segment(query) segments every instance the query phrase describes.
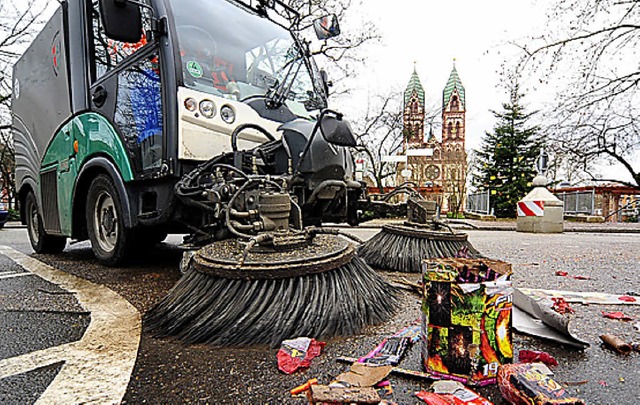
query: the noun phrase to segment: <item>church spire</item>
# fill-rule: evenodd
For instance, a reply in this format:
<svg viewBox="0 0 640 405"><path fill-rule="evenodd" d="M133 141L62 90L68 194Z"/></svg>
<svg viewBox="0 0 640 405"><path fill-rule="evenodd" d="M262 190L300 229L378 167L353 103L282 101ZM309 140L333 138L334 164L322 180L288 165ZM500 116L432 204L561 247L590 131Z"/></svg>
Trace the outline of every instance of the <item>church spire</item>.
<svg viewBox="0 0 640 405"><path fill-rule="evenodd" d="M466 110L465 95L465 90L459 77L455 64L455 57L453 63L453 67L446 85L443 92L443 111L450 101L451 97L456 89L460 98L461 108L462 110Z"/></svg>
<svg viewBox="0 0 640 405"><path fill-rule="evenodd" d="M421 107L425 107L425 93L416 70L416 62L414 62L414 70L411 77L404 94L404 105L407 106L414 92L416 93Z"/></svg>

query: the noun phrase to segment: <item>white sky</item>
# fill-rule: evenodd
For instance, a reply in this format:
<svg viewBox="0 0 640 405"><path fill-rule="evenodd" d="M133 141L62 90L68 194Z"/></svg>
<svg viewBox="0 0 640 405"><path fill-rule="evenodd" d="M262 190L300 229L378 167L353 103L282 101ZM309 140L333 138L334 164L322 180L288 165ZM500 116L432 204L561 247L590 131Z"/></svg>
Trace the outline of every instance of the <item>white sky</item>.
<svg viewBox="0 0 640 405"><path fill-rule="evenodd" d="M505 0L459 0L455 2L441 2L418 0L395 0L391 2L364 0L364 4L342 24L345 31L363 26L363 21L370 20L379 28L383 43L369 48L367 57L366 70L356 77L358 92L354 99L366 98L368 94L379 94L392 89L405 90L416 63L416 69L426 93L426 104L441 106L442 92L452 69L454 57L457 70L466 91L467 124L467 149L478 148L485 131L491 131L495 121L489 109L500 110L502 103L508 100L506 92L500 85L499 71L504 60L517 54L516 47L507 43L533 34L544 21L544 6L535 7L532 0L509 1ZM339 107L347 113L358 114L357 108L364 104L340 100ZM528 94L523 102L536 110L535 94ZM441 128L434 128L434 132L439 135Z"/></svg>

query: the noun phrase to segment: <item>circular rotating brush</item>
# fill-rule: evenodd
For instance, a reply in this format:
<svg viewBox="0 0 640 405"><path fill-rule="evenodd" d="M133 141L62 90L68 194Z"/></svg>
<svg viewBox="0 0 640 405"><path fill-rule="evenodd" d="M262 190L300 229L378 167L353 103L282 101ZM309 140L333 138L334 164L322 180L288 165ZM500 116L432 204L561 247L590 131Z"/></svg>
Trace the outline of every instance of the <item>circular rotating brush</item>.
<svg viewBox="0 0 640 405"><path fill-rule="evenodd" d="M463 233L456 233L446 224L437 218L437 206L435 202L416 199L412 197L408 200L407 208L408 220L401 225L384 225L381 231L359 247L358 253L361 258L374 268L409 273L421 273L421 260L433 258L462 257L469 258L480 258L485 257L478 252L468 240L468 236Z"/></svg>
<svg viewBox="0 0 640 405"><path fill-rule="evenodd" d="M189 263L184 275L162 300L145 315L146 328L158 336L172 336L189 343L206 343L224 345L266 344L277 347L282 340L300 336L320 338L356 334L366 326L379 323L389 318L395 310L397 302L393 289L361 259L357 257L354 245L342 237L331 235L316 235L307 246L285 251L252 248L249 252L237 240L226 240L214 242L197 251Z"/></svg>

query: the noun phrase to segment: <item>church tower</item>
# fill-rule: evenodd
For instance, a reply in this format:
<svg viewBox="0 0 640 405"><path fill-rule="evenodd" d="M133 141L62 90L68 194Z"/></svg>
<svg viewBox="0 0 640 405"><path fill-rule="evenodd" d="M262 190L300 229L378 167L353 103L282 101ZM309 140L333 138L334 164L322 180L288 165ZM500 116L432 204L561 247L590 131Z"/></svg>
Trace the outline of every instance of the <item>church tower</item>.
<svg viewBox="0 0 640 405"><path fill-rule="evenodd" d="M442 119L443 184L444 190L443 206L445 211L461 211L466 191L466 173L467 167L465 147L465 127L466 109L465 90L456 70L455 61L448 80L443 92Z"/></svg>
<svg viewBox="0 0 640 405"><path fill-rule="evenodd" d="M404 112L403 116L404 140L404 150L421 147L424 142L425 97L425 93L417 73L414 65L414 70L404 94Z"/></svg>
<svg viewBox="0 0 640 405"><path fill-rule="evenodd" d="M442 119L443 126L442 131L442 139L443 145L448 144L453 147L460 146L464 151L465 141L465 117L466 113L465 94L465 90L459 77L454 63L454 64L447 83L443 92Z"/></svg>

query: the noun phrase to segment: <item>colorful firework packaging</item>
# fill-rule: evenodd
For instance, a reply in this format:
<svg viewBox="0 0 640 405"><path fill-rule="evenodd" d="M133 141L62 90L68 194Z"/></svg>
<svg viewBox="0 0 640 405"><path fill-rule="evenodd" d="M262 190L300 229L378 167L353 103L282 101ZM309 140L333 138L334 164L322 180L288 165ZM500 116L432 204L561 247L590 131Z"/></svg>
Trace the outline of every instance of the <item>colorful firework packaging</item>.
<svg viewBox="0 0 640 405"><path fill-rule="evenodd" d="M423 390L415 394L420 399L430 405L494 405L493 403L460 383L452 381L438 381L433 384L432 389L434 392L428 392Z"/></svg>
<svg viewBox="0 0 640 405"><path fill-rule="evenodd" d="M584 401L578 398L570 396L565 387L551 378L550 376L539 371L533 363L528 363L524 364L509 364L500 367L498 374L498 383L502 396L513 405L585 405Z"/></svg>
<svg viewBox="0 0 640 405"><path fill-rule="evenodd" d="M483 259L450 258L423 260L423 275L424 283L422 307L422 359L425 369L435 377L455 380L468 384L482 386L495 383L499 366L513 361L511 322L512 303L511 264L502 261Z"/></svg>
<svg viewBox="0 0 640 405"><path fill-rule="evenodd" d="M419 340L420 336L420 326L417 324L408 326L391 336L385 339L372 351L358 360L358 362L371 364L384 365L398 365L407 350L411 345Z"/></svg>

